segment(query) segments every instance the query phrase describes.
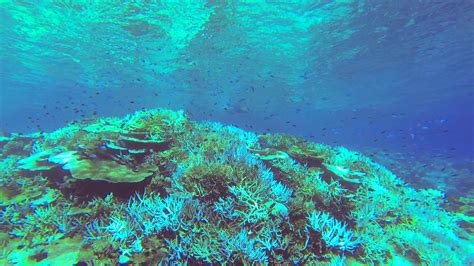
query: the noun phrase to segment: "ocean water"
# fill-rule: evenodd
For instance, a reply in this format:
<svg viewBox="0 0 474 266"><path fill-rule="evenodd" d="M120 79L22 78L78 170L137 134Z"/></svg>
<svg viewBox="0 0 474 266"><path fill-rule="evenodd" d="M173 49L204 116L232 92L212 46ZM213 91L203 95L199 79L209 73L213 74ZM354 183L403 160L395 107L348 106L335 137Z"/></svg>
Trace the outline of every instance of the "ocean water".
<svg viewBox="0 0 474 266"><path fill-rule="evenodd" d="M295 199L274 202L308 206L304 201L297 203L296 185L280 176L284 169L272 161L290 158L308 169L291 170L307 176L313 166L335 176L323 178L329 184L337 176L346 191L359 192L353 183L366 185L373 165L357 169L355 161L369 159L386 168L425 198L411 197L407 201L434 202L436 213L430 218L453 232L467 230L456 237L472 240L472 226L474 182L474 3L468 0L450 1L363 1L351 0L329 1L194 1L42 0L26 1L0 0L0 132L10 146L24 146L27 151L13 150L2 143L3 174L2 233L2 264L50 263L44 257L54 245L76 246L87 241L78 238L88 230L79 226L99 222L105 234L117 229L100 215L83 217L74 223L74 230L56 229L61 235L32 230L27 238L16 231L27 222L17 222L7 215L8 206L17 206L20 218L40 212L34 206L51 209L57 202L29 203L22 208L12 195L23 195L21 189L9 187L14 176L18 179L33 175L52 180L51 164L63 164L71 177L81 181L73 188L49 181L48 187L72 203L68 208L82 208L94 200L105 201L109 191L123 196L114 206L132 199L138 185L111 188L101 183L102 192L85 190L80 186L95 186L90 163L109 160L107 167L118 169L127 164L138 176L144 159L132 157L141 150L159 151L135 140L110 139L113 134L134 131L129 124L152 121L166 133L160 140L180 135L205 134L205 128L222 133L221 138L247 138L221 126L228 125L259 135L287 134L308 142L346 148L364 155L349 164L333 159L346 152L312 154L290 140L267 140L249 148L250 155L234 147L223 155L246 159L247 166L265 168L251 160L262 160L278 182L289 187ZM256 221L248 218L240 223L244 231L228 233L254 247L264 246L266 259L240 250L228 255L205 256L203 250L176 253L179 248L170 246L191 241L184 238L164 243L145 240L150 233L135 234L147 251L159 246L160 252L146 255L130 237L113 235L108 246L90 248L87 259L74 257L77 262L128 263L187 263L191 265L231 261L235 263L334 263L346 261L364 263L384 261L389 264L470 265L474 263L472 245L462 250L451 237L437 237L434 229L425 235L457 251L443 262L425 254L442 252L441 244L432 249L402 249L408 244L395 241L387 253L374 255L377 248L361 240L352 247L320 241L323 251L304 253L328 224L314 219L306 229L317 233L308 237L305 249L287 251L283 243L275 250L251 237L258 230L250 225ZM290 224L300 215L329 213L346 224L362 238L367 229L342 206L339 213L327 202L316 202L316 207L302 210L286 206ZM171 152L168 162L161 161L151 180L161 175L172 179L199 173L189 170L193 164ZM208 135L175 149L204 151ZM91 140L100 134L102 143L88 142L70 127L86 128L87 123ZM68 165L58 149L82 163L82 176ZM53 140L49 132L68 127L73 134ZM106 117L119 117L128 120L102 137L113 122ZM183 123L173 123L182 116L203 126L191 130ZM190 194L204 206L210 204L198 189ZM425 239L407 232L402 238L420 244ZM33 235L49 240L38 245L44 249L34 250ZM416 227L414 218L404 220L397 216L401 225ZM378 215L381 226L397 215ZM135 127L157 134L152 123ZM159 108L185 112L150 111L149 117L140 112ZM213 200L226 199L216 185ZM442 217L439 207L454 213L451 218ZM226 170L211 167L208 171L218 175ZM148 191L161 181L147 181ZM101 182L118 184L116 180L97 178ZM230 212L226 212L227 220L237 219ZM236 186L232 196L243 195ZM315 166L315 157L326 158ZM36 133L44 137L21 137ZM164 198L175 192L158 193ZM305 152L291 150L292 144ZM30 245L17 241L28 238ZM113 156L107 154L108 149L116 151ZM7 158L13 170L7 171ZM41 186L39 181L26 187ZM124 167L122 177L130 175ZM209 120L223 125L211 126ZM33 160L30 156L42 153Z"/></svg>

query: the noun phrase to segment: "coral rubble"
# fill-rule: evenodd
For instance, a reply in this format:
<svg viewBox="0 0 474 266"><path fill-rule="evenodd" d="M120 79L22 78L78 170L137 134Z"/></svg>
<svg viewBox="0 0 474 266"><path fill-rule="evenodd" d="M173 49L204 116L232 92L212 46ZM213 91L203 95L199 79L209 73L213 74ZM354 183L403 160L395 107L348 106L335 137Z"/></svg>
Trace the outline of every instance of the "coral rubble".
<svg viewBox="0 0 474 266"><path fill-rule="evenodd" d="M473 237L459 223L466 225L466 214L461 215L443 209L443 194L435 189L415 190L385 168L360 154L343 148L312 143L296 137L270 134L258 135L233 127L210 122L198 123L189 120L183 112L160 109L137 112L124 118L104 118L93 121L76 122L51 133L2 136L0 140L1 224L2 254L0 264L69 264L83 262L93 265L134 264L218 264L227 262L249 264L309 264L328 265L385 263L463 265L473 263Z"/></svg>

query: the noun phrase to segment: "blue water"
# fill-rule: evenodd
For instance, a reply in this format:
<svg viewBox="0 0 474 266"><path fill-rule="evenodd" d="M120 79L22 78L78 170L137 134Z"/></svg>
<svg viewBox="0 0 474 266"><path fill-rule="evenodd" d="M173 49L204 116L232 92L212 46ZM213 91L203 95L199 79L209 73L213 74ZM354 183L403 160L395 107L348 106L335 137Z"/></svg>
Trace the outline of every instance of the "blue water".
<svg viewBox="0 0 474 266"><path fill-rule="evenodd" d="M213 120L235 125L258 132L281 132L295 134L319 142L343 146L368 152L375 150L427 158L435 155L444 160L467 160L472 167L473 147L474 21L474 3L469 1L296 1L285 3L275 3L260 1L239 1L231 4L220 1L184 1L180 4L131 1L38 1L1 1L0 90L0 130L10 132L50 131L63 126L69 121L99 116L123 115L143 108L165 107L185 110L194 120Z"/></svg>
<svg viewBox="0 0 474 266"><path fill-rule="evenodd" d="M474 40L474 0L346 0L240 1L198 0L0 0L0 250L0 265L114 265L141 264L206 265L211 263L323 265L474 265ZM321 145L281 136L272 133L296 135ZM21 134L59 130L51 134ZM193 124L189 121L213 121L221 122ZM122 118L98 120L112 115Z"/></svg>

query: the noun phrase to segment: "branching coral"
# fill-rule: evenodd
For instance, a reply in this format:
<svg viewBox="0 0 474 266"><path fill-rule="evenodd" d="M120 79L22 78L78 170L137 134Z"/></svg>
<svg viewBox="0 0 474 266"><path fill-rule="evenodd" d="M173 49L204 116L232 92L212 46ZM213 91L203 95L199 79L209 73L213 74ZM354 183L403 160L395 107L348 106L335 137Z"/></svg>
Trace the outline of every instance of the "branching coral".
<svg viewBox="0 0 474 266"><path fill-rule="evenodd" d="M312 213L308 213L308 227L320 233L327 246L337 248L343 251L354 251L356 247L360 244L360 241L355 237L353 232L347 229L347 225L338 221L327 213L313 211Z"/></svg>

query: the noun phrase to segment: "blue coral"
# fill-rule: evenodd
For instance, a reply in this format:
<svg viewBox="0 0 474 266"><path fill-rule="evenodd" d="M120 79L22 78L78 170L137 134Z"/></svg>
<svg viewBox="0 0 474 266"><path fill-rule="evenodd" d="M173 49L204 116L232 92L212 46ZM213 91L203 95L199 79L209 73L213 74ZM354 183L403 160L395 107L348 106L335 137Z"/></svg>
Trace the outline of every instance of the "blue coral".
<svg viewBox="0 0 474 266"><path fill-rule="evenodd" d="M351 230L347 229L347 224L341 222L332 217L327 213L314 211L309 213L307 218L308 222L308 227L320 233L322 238L328 247L337 248L343 251L348 251L353 252L361 242L357 239L354 234Z"/></svg>

